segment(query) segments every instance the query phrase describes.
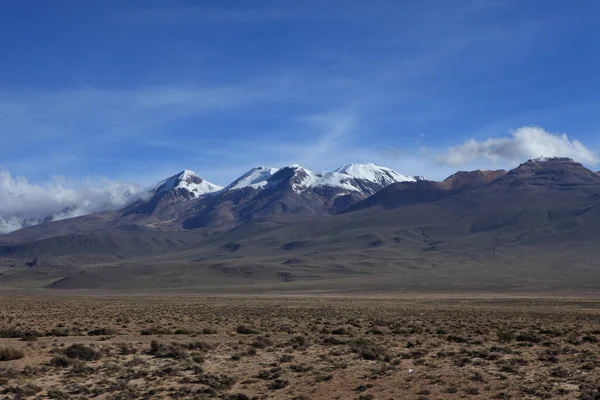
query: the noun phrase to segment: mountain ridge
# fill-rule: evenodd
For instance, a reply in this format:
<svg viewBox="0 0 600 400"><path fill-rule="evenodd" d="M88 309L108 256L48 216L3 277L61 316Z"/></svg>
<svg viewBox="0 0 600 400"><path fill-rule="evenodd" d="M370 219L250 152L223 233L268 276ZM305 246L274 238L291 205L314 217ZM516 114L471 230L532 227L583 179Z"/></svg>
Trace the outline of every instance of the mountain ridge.
<svg viewBox="0 0 600 400"><path fill-rule="evenodd" d="M56 234L41 239L21 231L0 245L0 287L46 286L59 289L62 279L68 278L69 288L84 288L92 282L94 287L109 289L185 287L217 292L225 287L268 288L284 291L296 288L370 288L385 287L389 290L456 291L585 290L600 291L600 251L596 245L600 232L600 177L572 159L529 160L510 171L491 171L460 172L441 182L421 181L395 183L355 204L361 204L379 198L401 199L397 203L377 204L330 214L319 214L338 193L337 188L325 186L297 192L293 186L306 180L305 172L294 166L279 170L270 184L259 190L247 187L232 191L219 191L204 197L176 203L186 205L185 216L201 217L206 220L185 230L172 225L134 225L140 215L121 216L118 212L81 217L85 228L78 228L79 221L61 221L41 226L37 230L56 227Z"/></svg>

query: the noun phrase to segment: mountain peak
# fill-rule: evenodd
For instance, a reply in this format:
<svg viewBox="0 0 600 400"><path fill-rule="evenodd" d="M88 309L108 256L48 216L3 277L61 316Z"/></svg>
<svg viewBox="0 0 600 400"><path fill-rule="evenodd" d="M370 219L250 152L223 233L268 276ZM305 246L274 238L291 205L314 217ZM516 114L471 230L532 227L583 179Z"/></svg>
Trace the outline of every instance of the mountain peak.
<svg viewBox="0 0 600 400"><path fill-rule="evenodd" d="M515 170L524 169L553 169L570 168L583 169L587 170L582 164L570 158L562 157L540 157L533 159L531 159L519 165Z"/></svg>
<svg viewBox="0 0 600 400"><path fill-rule="evenodd" d="M248 187L255 189L261 188L267 184L269 178L275 174L279 170L276 168L271 168L260 166L258 166L251 169L234 181L224 189L225 191L230 190L240 189Z"/></svg>
<svg viewBox="0 0 600 400"><path fill-rule="evenodd" d="M389 168L372 163L365 164L344 164L333 172L347 175L353 178L378 183L387 186L396 182L415 182L418 178L402 175Z"/></svg>
<svg viewBox="0 0 600 400"><path fill-rule="evenodd" d="M536 185L549 184L571 185L578 184L598 183L599 176L585 167L580 163L569 158L559 157L546 157L529 160L512 170L506 175L506 179L517 179L521 181Z"/></svg>
<svg viewBox="0 0 600 400"><path fill-rule="evenodd" d="M572 158L562 157L548 157L542 156L537 158L528 160L525 164L536 163L571 163L578 164Z"/></svg>
<svg viewBox="0 0 600 400"><path fill-rule="evenodd" d="M356 163L348 163L350 164L345 164L338 168L333 171L334 172L343 173L349 175L354 175L366 172L367 171L375 171L384 169L388 169L388 168L380 166L374 163L368 163L364 164Z"/></svg>
<svg viewBox="0 0 600 400"><path fill-rule="evenodd" d="M194 178L199 178L199 177L194 171L190 170L183 170L183 171L178 174L177 174L181 179Z"/></svg>
<svg viewBox="0 0 600 400"><path fill-rule="evenodd" d="M206 181L199 176L193 171L189 170L185 170L160 182L150 190L151 193L160 194L175 191L182 191L189 192L189 195L185 195L186 198L194 198L209 193L215 192L223 188Z"/></svg>

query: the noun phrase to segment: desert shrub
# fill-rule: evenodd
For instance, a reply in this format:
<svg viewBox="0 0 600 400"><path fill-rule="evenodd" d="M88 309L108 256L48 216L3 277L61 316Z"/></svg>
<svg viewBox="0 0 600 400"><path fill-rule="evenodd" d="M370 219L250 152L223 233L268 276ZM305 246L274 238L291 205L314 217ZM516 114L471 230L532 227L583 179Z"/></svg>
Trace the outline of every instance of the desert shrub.
<svg viewBox="0 0 600 400"><path fill-rule="evenodd" d="M238 394L230 394L223 398L226 400L250 400L250 397L244 394L240 393Z"/></svg>
<svg viewBox="0 0 600 400"><path fill-rule="evenodd" d="M54 337L65 337L69 336L69 331L67 328L63 327L56 327L51 330L45 333L45 336Z"/></svg>
<svg viewBox="0 0 600 400"><path fill-rule="evenodd" d="M600 399L600 385L596 387L590 387L588 386L582 387L581 392L579 399L580 400L596 400Z"/></svg>
<svg viewBox="0 0 600 400"><path fill-rule="evenodd" d="M517 335L515 339L520 342L539 343L540 341L539 337L533 333L531 332L522 332Z"/></svg>
<svg viewBox="0 0 600 400"><path fill-rule="evenodd" d="M552 350L548 350L542 353L541 353L539 357L538 358L539 361L552 363L555 364L559 362L558 353L557 351Z"/></svg>
<svg viewBox="0 0 600 400"><path fill-rule="evenodd" d="M569 371L564 368L560 367L559 367L552 369L550 373L551 376L557 378L566 378L570 376Z"/></svg>
<svg viewBox="0 0 600 400"><path fill-rule="evenodd" d="M464 338L460 336L450 334L450 335L447 336L447 341L455 343L467 343L467 339Z"/></svg>
<svg viewBox="0 0 600 400"><path fill-rule="evenodd" d="M195 363L200 364L204 363L205 362L205 358L201 355L196 353L197 354L192 354L191 358Z"/></svg>
<svg viewBox="0 0 600 400"><path fill-rule="evenodd" d="M0 350L0 361L7 361L21 359L25 357L25 355L23 351L22 350L11 347L1 347Z"/></svg>
<svg viewBox="0 0 600 400"><path fill-rule="evenodd" d="M236 332L239 334L256 334L260 333L259 331L254 328L242 325L241 325L236 328Z"/></svg>
<svg viewBox="0 0 600 400"><path fill-rule="evenodd" d="M336 335L349 335L350 333L350 331L345 327L341 327L331 331L331 334Z"/></svg>
<svg viewBox="0 0 600 400"><path fill-rule="evenodd" d="M138 351L137 350L127 343L122 342L117 344L117 349L120 355L129 355L134 354Z"/></svg>
<svg viewBox="0 0 600 400"><path fill-rule="evenodd" d="M474 372L470 379L475 382L484 382L484 378L482 374L479 372Z"/></svg>
<svg viewBox="0 0 600 400"><path fill-rule="evenodd" d="M582 338L582 340L583 342L588 343L598 343L599 341L599 339L595 336L591 335L587 335Z"/></svg>
<svg viewBox="0 0 600 400"><path fill-rule="evenodd" d="M278 379L275 380L267 387L271 390L279 390L284 388L288 386L289 384L290 383L286 380Z"/></svg>
<svg viewBox="0 0 600 400"><path fill-rule="evenodd" d="M148 355L149 354L153 355L158 358L163 358L184 359L188 357L188 352L181 345L174 343L170 344L166 344L153 339Z"/></svg>
<svg viewBox="0 0 600 400"><path fill-rule="evenodd" d="M190 335L194 333L194 332L188 329L184 328L179 328L181 329L177 329L174 333L176 335Z"/></svg>
<svg viewBox="0 0 600 400"><path fill-rule="evenodd" d="M142 335L167 335L171 333L169 330L160 327L154 326L152 327L146 328L141 330L140 333Z"/></svg>
<svg viewBox="0 0 600 400"><path fill-rule="evenodd" d="M49 389L48 392L48 396L50 399L59 400L67 400L71 397L69 395L59 389Z"/></svg>
<svg viewBox="0 0 600 400"><path fill-rule="evenodd" d="M92 330L91 329L88 333L89 336L108 336L117 335L118 331L112 328L106 327Z"/></svg>
<svg viewBox="0 0 600 400"><path fill-rule="evenodd" d="M281 368L274 368L270 370L260 370L256 377L259 379L266 380L271 380L279 378L281 375Z"/></svg>
<svg viewBox="0 0 600 400"><path fill-rule="evenodd" d="M273 345L273 341L263 336L258 336L251 344L251 346L258 349L263 349Z"/></svg>
<svg viewBox="0 0 600 400"><path fill-rule="evenodd" d="M279 362L283 363L287 363L293 361L295 357L293 355L287 354L285 354L280 357Z"/></svg>
<svg viewBox="0 0 600 400"><path fill-rule="evenodd" d="M40 372L41 371L37 368L28 365L24 367L23 371L23 375L28 376L34 376Z"/></svg>
<svg viewBox="0 0 600 400"><path fill-rule="evenodd" d="M0 338L17 338L23 336L24 332L15 328L11 327L8 328L0 329Z"/></svg>
<svg viewBox="0 0 600 400"><path fill-rule="evenodd" d="M316 382L320 383L321 382L325 382L330 381L333 379L333 375L329 374L327 375L319 375L315 378Z"/></svg>
<svg viewBox="0 0 600 400"><path fill-rule="evenodd" d="M61 354L54 356L50 361L50 365L60 368L66 368L76 363L76 360L74 360L62 354Z"/></svg>
<svg viewBox="0 0 600 400"><path fill-rule="evenodd" d="M384 358L386 356L386 352L384 348L364 338L360 338L352 341L350 345L353 352L357 353L360 357L366 360L376 360Z"/></svg>
<svg viewBox="0 0 600 400"><path fill-rule="evenodd" d="M212 349L213 347L212 345L206 342L202 341L197 341L195 342L191 342L184 345L188 350L198 350L206 352Z"/></svg>
<svg viewBox="0 0 600 400"><path fill-rule="evenodd" d="M346 342L337 338L333 337L326 337L324 338L323 339L323 344L326 345L338 345L345 344Z"/></svg>
<svg viewBox="0 0 600 400"><path fill-rule="evenodd" d="M309 340L308 338L304 336L299 335L292 337L289 341L289 343L292 347L297 348L305 348L309 346Z"/></svg>
<svg viewBox="0 0 600 400"><path fill-rule="evenodd" d="M25 333L21 338L21 341L30 342L34 342L39 340L39 334L35 332L27 332L29 333Z"/></svg>
<svg viewBox="0 0 600 400"><path fill-rule="evenodd" d="M507 330L503 330L503 331L498 332L498 340L501 342L506 343L510 342L515 339L515 334L512 332Z"/></svg>
<svg viewBox="0 0 600 400"><path fill-rule="evenodd" d="M235 378L230 376L224 375L203 375L200 380L200 384L201 383L210 387L216 390L225 390L231 388L235 382Z"/></svg>
<svg viewBox="0 0 600 400"><path fill-rule="evenodd" d="M15 394L15 399L19 399L23 397L29 397L34 396L42 390L42 388L38 386L31 383L25 383L24 385L18 386L11 386L6 389L3 393L9 394L7 393Z"/></svg>
<svg viewBox="0 0 600 400"><path fill-rule="evenodd" d="M81 344L73 344L63 351L64 355L72 359L86 361L92 361L100 359L102 356L102 354L96 350L88 346Z"/></svg>
<svg viewBox="0 0 600 400"><path fill-rule="evenodd" d="M298 364L294 364L289 366L289 370L296 373L303 373L312 370L312 367Z"/></svg>

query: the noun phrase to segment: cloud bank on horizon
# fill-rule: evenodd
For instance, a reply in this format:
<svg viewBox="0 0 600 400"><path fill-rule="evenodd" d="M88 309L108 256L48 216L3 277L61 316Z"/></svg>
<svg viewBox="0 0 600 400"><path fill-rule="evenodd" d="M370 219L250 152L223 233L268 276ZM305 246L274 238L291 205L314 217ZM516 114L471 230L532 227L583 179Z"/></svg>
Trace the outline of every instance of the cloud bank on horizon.
<svg viewBox="0 0 600 400"><path fill-rule="evenodd" d="M443 165L456 166L464 165L470 162L486 159L499 163L506 162L512 163L541 157L564 157L573 159L584 164L593 165L598 164L598 157L596 153L588 148L579 141L569 138L567 134L558 134L549 132L540 127L531 126L520 128L512 132L511 137L492 138L482 141L471 139L459 146L450 148L446 153L437 157L438 162Z"/></svg>
<svg viewBox="0 0 600 400"><path fill-rule="evenodd" d="M57 220L122 208L143 196L148 191L137 184L112 181L106 179L94 182L89 181L84 185L73 185L63 181L54 181L44 184L32 184L23 176L13 177L7 170L0 170L0 233L6 233L40 223L47 219ZM427 155L419 160L411 159L413 163L418 163L413 168L432 171L436 164L455 168L487 160L492 162L496 167L511 168L528 159L542 157L566 157L590 166L598 164L598 155L579 141L569 138L567 134L558 134L549 132L540 127L528 126L514 130L510 137L490 138L480 141L472 139L458 146L453 146L446 150L438 149L427 149ZM343 137L343 127L334 123L332 132L325 136ZM396 169L393 165L398 165L392 158L380 160L371 160ZM322 150L326 151L328 146L320 143ZM210 181L211 176L202 176ZM245 171L238 171L238 175L242 175ZM397 172L405 174L400 168ZM309 152L315 149L304 149Z"/></svg>
<svg viewBox="0 0 600 400"><path fill-rule="evenodd" d="M142 192L138 185L110 181L90 182L82 186L74 186L56 181L41 185L32 184L24 177L13 177L8 171L0 170L0 233L6 233L39 223L49 219L57 220L120 208L140 198Z"/></svg>

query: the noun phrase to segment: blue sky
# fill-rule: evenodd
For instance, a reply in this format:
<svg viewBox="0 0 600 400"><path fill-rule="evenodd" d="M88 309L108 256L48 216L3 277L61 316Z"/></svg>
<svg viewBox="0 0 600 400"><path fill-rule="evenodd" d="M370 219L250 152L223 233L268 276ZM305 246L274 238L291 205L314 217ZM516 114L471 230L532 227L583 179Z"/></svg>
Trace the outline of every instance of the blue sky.
<svg viewBox="0 0 600 400"><path fill-rule="evenodd" d="M570 155L594 168L599 147L600 37L600 2L594 0L556 1L511 0L335 1L69 1L37 2L0 0L0 137L3 141L0 168L37 185L58 179L73 182L104 178L147 185L184 169L192 169L211 182L224 185L255 165L275 166L296 163L315 170L327 170L349 162L374 162L394 168L400 173L441 179L458 169L511 167L531 155Z"/></svg>

